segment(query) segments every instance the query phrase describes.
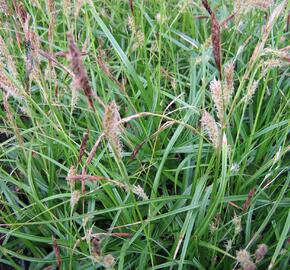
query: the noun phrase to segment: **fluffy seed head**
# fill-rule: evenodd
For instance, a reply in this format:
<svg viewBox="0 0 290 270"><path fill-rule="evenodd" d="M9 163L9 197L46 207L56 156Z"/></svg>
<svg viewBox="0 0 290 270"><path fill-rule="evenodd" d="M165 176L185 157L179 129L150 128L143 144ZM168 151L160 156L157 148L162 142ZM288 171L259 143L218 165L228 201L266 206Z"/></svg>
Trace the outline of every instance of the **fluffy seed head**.
<svg viewBox="0 0 290 270"><path fill-rule="evenodd" d="M213 145L216 149L219 148L220 144L220 131L213 117L206 111L204 111L201 120L201 125L203 129L207 132L210 139Z"/></svg>
<svg viewBox="0 0 290 270"><path fill-rule="evenodd" d="M242 266L247 262L251 261L251 257L248 251L244 249L243 250L237 251L236 254L236 258L237 262L239 262Z"/></svg>

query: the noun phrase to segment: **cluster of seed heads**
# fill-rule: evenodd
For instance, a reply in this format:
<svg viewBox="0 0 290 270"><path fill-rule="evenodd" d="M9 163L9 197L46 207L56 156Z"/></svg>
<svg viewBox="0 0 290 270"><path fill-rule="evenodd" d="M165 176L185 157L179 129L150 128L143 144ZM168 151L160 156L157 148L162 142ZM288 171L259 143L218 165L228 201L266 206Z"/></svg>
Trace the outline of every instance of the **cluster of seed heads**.
<svg viewBox="0 0 290 270"><path fill-rule="evenodd" d="M255 263L253 260L250 253L247 250L243 249L239 251L236 252L236 259L237 261L241 266L243 270L255 270L256 268L256 264L263 260L268 251L268 248L266 244L259 244L256 249L254 256L255 258Z"/></svg>

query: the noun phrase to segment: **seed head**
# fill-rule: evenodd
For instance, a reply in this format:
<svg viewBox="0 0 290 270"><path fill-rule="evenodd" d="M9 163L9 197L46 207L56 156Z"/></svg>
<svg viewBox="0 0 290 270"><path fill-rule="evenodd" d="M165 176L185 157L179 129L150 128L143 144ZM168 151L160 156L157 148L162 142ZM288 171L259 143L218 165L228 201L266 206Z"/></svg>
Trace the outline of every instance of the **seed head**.
<svg viewBox="0 0 290 270"><path fill-rule="evenodd" d="M226 65L224 70L225 76L225 86L223 94L224 96L224 102L226 106L229 102L233 94L234 90L233 78L234 72L234 64L232 63L230 63Z"/></svg>
<svg viewBox="0 0 290 270"><path fill-rule="evenodd" d="M251 257L248 251L244 249L242 250L241 250L237 252L236 253L236 258L237 262L238 262L243 266L246 264L244 263L251 261Z"/></svg>
<svg viewBox="0 0 290 270"><path fill-rule="evenodd" d="M214 234L217 230L218 228L215 222L213 220L209 225L209 230L211 234Z"/></svg>
<svg viewBox="0 0 290 270"><path fill-rule="evenodd" d="M114 265L115 261L115 258L110 254L108 254L104 256L103 261L104 264L106 268L110 268Z"/></svg>
<svg viewBox="0 0 290 270"><path fill-rule="evenodd" d="M13 96L15 98L19 98L21 97L18 89L12 81L5 73L2 69L3 69L0 65L0 88L2 88L8 95L9 96Z"/></svg>
<svg viewBox="0 0 290 270"><path fill-rule="evenodd" d="M73 191L75 187L75 181L74 177L76 174L74 166L71 166L70 168L67 176L66 179L69 185L72 189Z"/></svg>
<svg viewBox="0 0 290 270"><path fill-rule="evenodd" d="M103 124L104 134L108 141L112 149L116 153L118 157L121 157L122 147L121 142L119 137L120 135L120 128L118 123L120 120L120 116L117 105L113 100L105 109L105 114L103 120Z"/></svg>
<svg viewBox="0 0 290 270"><path fill-rule="evenodd" d="M143 200L148 200L148 197L143 188L139 185L133 185L132 192L138 196L139 197L145 199Z"/></svg>
<svg viewBox="0 0 290 270"><path fill-rule="evenodd" d="M213 100L217 111L218 118L219 118L222 123L223 121L224 115L223 96L221 82L218 80L214 79L210 84L210 89L212 97Z"/></svg>
<svg viewBox="0 0 290 270"><path fill-rule="evenodd" d="M219 78L221 81L222 77L221 62L222 62L221 58L222 58L221 54L221 50L220 31L220 26L218 21L215 15L216 14L212 12L211 15L211 28L212 40L213 52L215 61L219 74Z"/></svg>
<svg viewBox="0 0 290 270"><path fill-rule="evenodd" d="M233 173L235 173L239 172L240 168L238 163L236 162L234 162L231 166L230 171Z"/></svg>
<svg viewBox="0 0 290 270"><path fill-rule="evenodd" d="M230 239L231 240L227 240L225 247L226 248L226 252L229 252L232 248L233 241Z"/></svg>
<svg viewBox="0 0 290 270"><path fill-rule="evenodd" d="M268 246L265 244L262 244L258 245L258 246L255 252L256 262L258 262L262 260L268 251Z"/></svg>
<svg viewBox="0 0 290 270"><path fill-rule="evenodd" d="M235 227L235 235L238 235L242 230L242 226L241 217L240 217L235 214L233 220L232 220Z"/></svg>
<svg viewBox="0 0 290 270"><path fill-rule="evenodd" d="M95 110L92 97L94 95L90 86L89 80L84 66L82 62L81 55L80 51L79 50L75 44L72 34L68 33L67 35L68 45L68 58L71 64L71 67L74 74L74 86L79 89L83 89L84 93L86 96L88 100L88 102L91 108Z"/></svg>
<svg viewBox="0 0 290 270"><path fill-rule="evenodd" d="M128 19L128 26L130 31L134 34L136 33L136 27L135 23L134 18L133 16L129 16Z"/></svg>
<svg viewBox="0 0 290 270"><path fill-rule="evenodd" d="M9 41L7 39L6 42L3 40L2 36L0 36L0 53L5 59L6 60L9 71L10 71L16 79L17 75L17 72L16 67L11 54L10 53L5 43L7 43L8 45Z"/></svg>
<svg viewBox="0 0 290 270"><path fill-rule="evenodd" d="M140 30L138 30L136 34L136 40L132 47L133 52L134 51L138 48L142 46L143 46L144 40L145 40L144 33Z"/></svg>
<svg viewBox="0 0 290 270"><path fill-rule="evenodd" d="M213 145L216 149L219 148L220 144L220 131L215 120L214 119L207 111L204 111L201 120L201 125L203 129L207 132L210 139Z"/></svg>
<svg viewBox="0 0 290 270"><path fill-rule="evenodd" d="M71 196L70 204L72 209L74 209L74 208L78 202L80 198L80 192L78 190L74 190Z"/></svg>
<svg viewBox="0 0 290 270"><path fill-rule="evenodd" d="M252 98L256 91L258 86L258 81L254 81L252 85L248 86L248 90L247 94L245 98L246 102L248 103L252 101Z"/></svg>

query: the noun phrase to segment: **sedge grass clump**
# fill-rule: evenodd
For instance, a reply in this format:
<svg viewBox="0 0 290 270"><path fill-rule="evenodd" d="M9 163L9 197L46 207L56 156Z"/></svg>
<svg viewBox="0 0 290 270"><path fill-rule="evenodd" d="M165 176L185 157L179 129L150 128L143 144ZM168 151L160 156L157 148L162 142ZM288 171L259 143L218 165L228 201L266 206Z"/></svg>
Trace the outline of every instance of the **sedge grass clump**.
<svg viewBox="0 0 290 270"><path fill-rule="evenodd" d="M0 269L100 269L233 269L247 270L268 268L279 269L287 264L288 226L290 221L288 193L290 182L287 172L287 153L289 149L289 47L287 43L289 25L287 0L276 0L265 10L251 8L249 13L236 12L234 6L236 2L243 4L250 1L203 1L207 11L201 5L202 0L164 1L88 1L74 0L58 1L12 1L7 1L9 15L1 13L0 50ZM71 93L66 91L72 82Z"/></svg>

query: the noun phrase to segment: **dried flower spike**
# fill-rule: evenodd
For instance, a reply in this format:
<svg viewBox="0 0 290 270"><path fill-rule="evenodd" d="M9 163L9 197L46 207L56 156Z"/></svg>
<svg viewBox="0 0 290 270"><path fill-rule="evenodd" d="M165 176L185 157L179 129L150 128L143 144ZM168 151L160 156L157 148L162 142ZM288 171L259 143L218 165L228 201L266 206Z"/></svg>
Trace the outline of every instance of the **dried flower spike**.
<svg viewBox="0 0 290 270"><path fill-rule="evenodd" d="M203 129L207 132L211 141L216 149L219 148L220 144L220 131L215 120L214 119L207 111L204 111L201 120L201 125Z"/></svg>

